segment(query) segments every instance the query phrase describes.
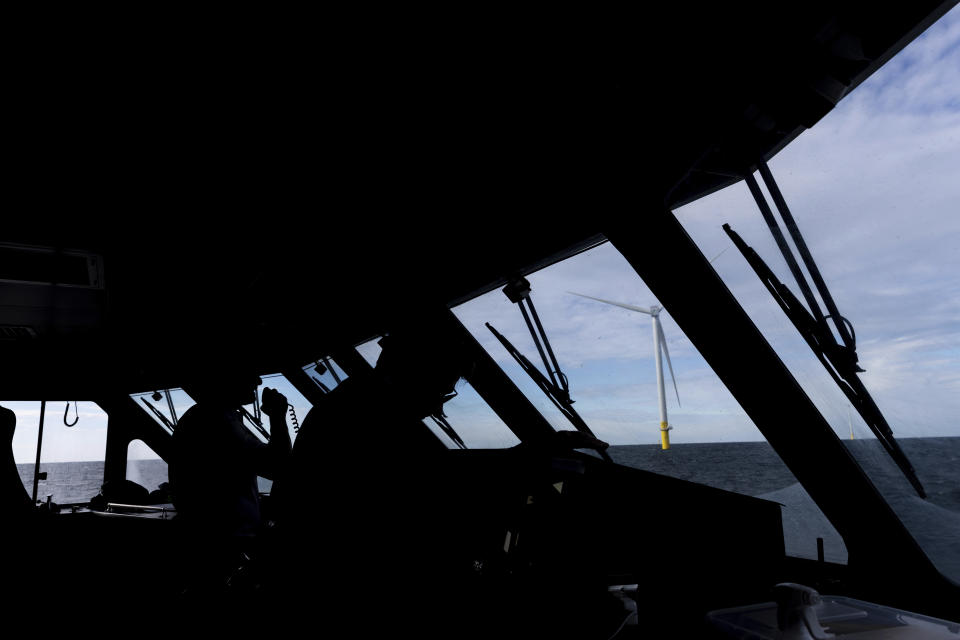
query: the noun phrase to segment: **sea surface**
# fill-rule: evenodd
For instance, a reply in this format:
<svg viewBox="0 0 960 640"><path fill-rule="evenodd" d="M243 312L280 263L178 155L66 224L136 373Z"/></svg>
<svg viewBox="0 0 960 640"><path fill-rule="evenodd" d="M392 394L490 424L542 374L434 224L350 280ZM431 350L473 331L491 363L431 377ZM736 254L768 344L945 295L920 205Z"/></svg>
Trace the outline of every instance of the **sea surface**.
<svg viewBox="0 0 960 640"><path fill-rule="evenodd" d="M785 546L789 556L817 558L817 538L824 538L824 558L829 562L846 563L847 553L842 538L768 443L764 442L673 444L667 453L657 445L613 446L608 451L617 463L781 503ZM921 499L876 440L847 440L843 442L939 570L960 582L960 437L938 438L906 438L897 440L915 468L927 493L927 500Z"/></svg>
<svg viewBox="0 0 960 640"><path fill-rule="evenodd" d="M801 557L817 558L817 538L823 538L825 560L844 564L848 556L843 540L767 442L720 443L674 444L666 453L657 445L610 446L610 456L618 463L776 502L782 505L785 544L788 554ZM876 440L843 441L927 554L945 574L960 582L960 438L911 438L898 440L913 464L928 494L927 500L920 499ZM38 485L38 500L45 501L48 495L57 504L85 503L98 494L102 483L103 466L101 462L44 463L40 468L49 475ZM167 466L162 460L130 460L127 477L151 491L167 480ZM28 493L32 492L34 464L22 464L18 467ZM269 481L261 480L261 490L269 490Z"/></svg>

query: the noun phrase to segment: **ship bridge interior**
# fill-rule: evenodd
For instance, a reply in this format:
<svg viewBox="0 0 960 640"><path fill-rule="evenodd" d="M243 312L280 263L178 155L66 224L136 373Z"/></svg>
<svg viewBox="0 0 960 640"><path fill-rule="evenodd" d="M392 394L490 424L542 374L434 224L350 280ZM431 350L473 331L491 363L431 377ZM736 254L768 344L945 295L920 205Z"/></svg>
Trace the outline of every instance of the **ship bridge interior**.
<svg viewBox="0 0 960 640"><path fill-rule="evenodd" d="M427 536L448 537L431 551L474 570L430 590L465 634L479 612L489 621L483 633L530 633L543 628L558 636L700 637L706 612L771 599L775 583L799 583L936 617L955 617L960 588L934 567L848 454L670 211L744 179L822 117L952 6L952 2L911 2L879 9L871 3L755 3L647 9L626 15L447 16L438 30L435 16L332 17L314 32L303 25L261 25L271 38L252 38L242 29L196 30L175 46L159 33L84 39L65 56L70 26L53 27L18 69L13 163L6 175L13 197L0 234L0 402L90 398L109 416L103 480L124 480L128 443L139 438L163 459L171 453L170 435L137 407L130 395L182 387L193 370L224 354L258 376L281 372L313 403L325 394L303 379L305 366L329 358L350 377L370 370L356 346L389 334L396 326L439 314L475 357L469 383L523 445L502 451L450 450L441 467L450 488L441 507L420 511ZM585 446L556 450L553 428L448 310L604 243L612 244L660 300L843 538L850 555L848 565L785 557L778 505L613 464ZM18 543L31 549L15 563L29 602L52 583L70 589L70 605L134 611L128 581L155 604L176 599L176 576L131 575L130 558L157 566L176 551L166 517L113 516L75 505L30 521ZM502 561L517 543L513 497L541 501L521 529L540 544L524 571L480 557L494 545ZM400 597L410 578L386 567L365 579L402 601L412 618L436 616L438 606ZM373 511L355 510L350 528L385 527ZM643 622L617 628L629 599ZM305 600L339 588L318 576ZM356 449L326 454L354 460L365 439L356 433ZM554 496L535 493L560 482L572 489ZM725 312L709 319L699 311L704 300Z"/></svg>

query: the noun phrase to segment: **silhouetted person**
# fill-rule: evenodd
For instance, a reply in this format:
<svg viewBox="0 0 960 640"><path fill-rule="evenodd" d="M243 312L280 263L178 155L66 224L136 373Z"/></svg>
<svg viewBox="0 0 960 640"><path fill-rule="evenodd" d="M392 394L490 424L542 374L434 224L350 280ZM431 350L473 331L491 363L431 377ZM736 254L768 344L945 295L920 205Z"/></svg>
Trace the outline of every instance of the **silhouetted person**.
<svg viewBox="0 0 960 640"><path fill-rule="evenodd" d="M0 473L0 503L3 507L4 533L1 537L8 554L4 562L4 578L17 587L8 590L4 598L6 610L21 615L34 611L33 607L37 601L35 596L40 590L40 584L47 579L42 563L48 550L44 546L46 540L39 513L25 487L18 471L12 448L12 441L16 426L16 414L8 408L0 407Z"/></svg>
<svg viewBox="0 0 960 640"><path fill-rule="evenodd" d="M274 389L263 389L262 410L269 417L271 437L269 443L262 443L242 422L240 407L254 402L256 390L261 381L258 376L240 373L227 367L222 373L203 376L187 385L186 390L197 402L180 419L173 435L173 454L169 463L169 482L186 551L185 563L190 572L190 588L203 594L220 591L246 558L254 552L254 539L260 531L261 519L257 476L273 479L288 465L291 444L286 424L287 399Z"/></svg>
<svg viewBox="0 0 960 640"><path fill-rule="evenodd" d="M0 466L2 466L2 477L0 481L0 504L4 505L5 514L15 522L34 514L35 510L33 503L24 486L16 465L12 448L12 442L16 426L16 416L13 411L4 407L0 407L0 440L2 447Z"/></svg>
<svg viewBox="0 0 960 640"><path fill-rule="evenodd" d="M391 624L389 616L398 614L399 599L413 598L419 583L392 583L393 579L410 580L407 569L419 568L419 579L428 577L428 547L436 543L423 521L424 514L439 512L432 493L444 480L433 476L434 463L447 450L423 422L423 418L440 410L444 402L455 394L455 385L472 367L454 333L449 333L441 320L429 319L400 326L379 342L383 350L374 369L366 375L354 373L317 403L304 419L293 450L291 472L276 488L274 498L282 501L276 529L282 538L280 564L288 569L284 576L289 598L311 598L325 592L320 613L370 632L370 624Z"/></svg>

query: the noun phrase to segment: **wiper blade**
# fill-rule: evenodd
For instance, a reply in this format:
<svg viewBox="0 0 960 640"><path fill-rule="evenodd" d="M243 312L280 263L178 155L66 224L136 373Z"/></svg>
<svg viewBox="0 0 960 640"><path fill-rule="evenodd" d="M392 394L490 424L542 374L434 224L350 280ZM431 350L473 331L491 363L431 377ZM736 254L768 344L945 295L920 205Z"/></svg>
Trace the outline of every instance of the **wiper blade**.
<svg viewBox="0 0 960 640"><path fill-rule="evenodd" d="M838 344L826 323L818 321L803 305L787 286L782 283L762 259L728 224L723 224L724 230L747 261L830 375L913 486L920 497L926 498L926 493L913 467L895 439L892 430L857 374L862 371L857 364L856 354L847 347Z"/></svg>
<svg viewBox="0 0 960 640"><path fill-rule="evenodd" d="M461 449L467 449L466 445L462 439L449 423L443 413L439 412L429 416L437 426L440 429Z"/></svg>
<svg viewBox="0 0 960 640"><path fill-rule="evenodd" d="M263 426L260 420L248 411L245 407L241 406L240 409L242 414L253 427L269 442L270 438L270 434Z"/></svg>
<svg viewBox="0 0 960 640"><path fill-rule="evenodd" d="M505 337L501 334L489 323L485 323L488 328L514 358L520 366L533 380L557 408L573 425L580 432L589 437L589 448L595 449L605 461L612 462L612 459L606 451L608 444L596 438L591 429L573 408L570 400L568 391L554 384L549 380Z"/></svg>
<svg viewBox="0 0 960 640"><path fill-rule="evenodd" d="M848 321L842 317L816 264L776 182L766 163L760 161L758 169L767 187L807 269L829 313L821 319L824 325L827 319L832 319L845 346L851 352L855 364L856 360L855 336ZM822 315L814 300L811 311L818 315ZM776 225L771 214L768 224ZM753 181L752 175L749 181ZM803 280L801 275L799 282Z"/></svg>
<svg viewBox="0 0 960 640"><path fill-rule="evenodd" d="M175 429L175 425L158 409L150 403L143 397L140 398L143 403L157 418L172 434Z"/></svg>

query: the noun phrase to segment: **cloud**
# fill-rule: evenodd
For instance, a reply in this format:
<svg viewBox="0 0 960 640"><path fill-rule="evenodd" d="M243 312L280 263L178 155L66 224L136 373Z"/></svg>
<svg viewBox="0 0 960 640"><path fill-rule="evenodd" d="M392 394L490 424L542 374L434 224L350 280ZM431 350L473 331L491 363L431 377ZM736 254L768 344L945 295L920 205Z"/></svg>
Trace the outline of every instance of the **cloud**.
<svg viewBox="0 0 960 640"><path fill-rule="evenodd" d="M960 11L957 7L842 101L839 106L769 163L841 311L855 326L865 382L897 431L911 435L960 435L955 416L960 415L960 214ZM601 437L636 439L636 425L657 414L650 317L568 295L568 290L642 306L659 304L622 257L608 244L527 277L533 286L533 299L563 369L568 373L576 406ZM847 433L847 402L741 256L720 228L728 221L799 297L800 293L744 184L740 183L674 212L707 257L716 269L839 434ZM759 433L666 312L661 315L684 407L670 409L671 422L686 424L673 435L707 439L758 439ZM497 290L456 310L464 323L518 383L523 375L482 324L488 320L539 367L543 368L518 310Z"/></svg>
<svg viewBox="0 0 960 640"><path fill-rule="evenodd" d="M892 111L905 112L934 113L939 111L960 109L960 99L955 90L960 77L960 67L953 63L960 49L960 10L954 8L896 56L875 75L866 86L859 89L847 99L856 107L863 108L871 113Z"/></svg>
<svg viewBox="0 0 960 640"><path fill-rule="evenodd" d="M600 437L614 444L659 441L659 409L653 350L652 324L649 316L571 295L569 289L641 306L660 304L622 256L608 243L530 276L534 303L561 366L569 381L575 408ZM672 435L675 442L718 439L759 440L760 434L673 320L664 312L660 315L676 375L682 405L678 408L668 369L664 366L670 424L685 424ZM454 309L457 315L555 427L569 430L570 424L556 411L484 326L488 320L544 373L545 369L518 309L497 290Z"/></svg>

